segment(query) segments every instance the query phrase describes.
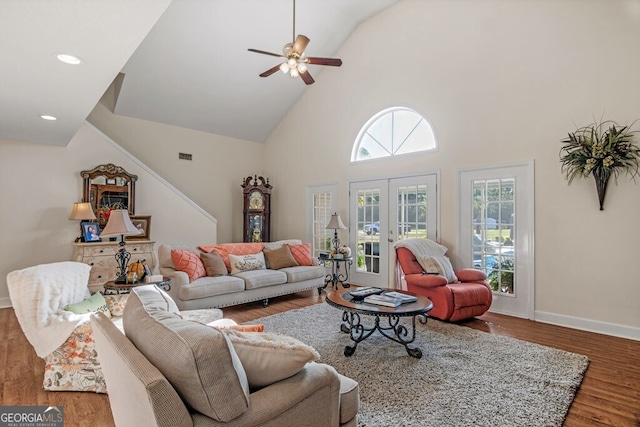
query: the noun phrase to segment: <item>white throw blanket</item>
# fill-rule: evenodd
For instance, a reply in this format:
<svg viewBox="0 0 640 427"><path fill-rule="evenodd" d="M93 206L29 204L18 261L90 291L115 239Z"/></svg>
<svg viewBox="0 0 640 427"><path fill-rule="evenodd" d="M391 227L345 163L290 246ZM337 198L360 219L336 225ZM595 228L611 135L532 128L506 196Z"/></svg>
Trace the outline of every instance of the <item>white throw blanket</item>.
<svg viewBox="0 0 640 427"><path fill-rule="evenodd" d="M11 272L7 276L7 282L11 301L22 330L40 358L44 358L65 342L76 327L82 323L89 320L90 313L80 315L64 310L64 306L82 301L90 296L88 285L89 275L91 267L87 264L71 261L39 265Z"/></svg>
<svg viewBox="0 0 640 427"><path fill-rule="evenodd" d="M394 244L394 248L404 247L410 250L414 255L425 272L437 272L446 277L449 283L457 282L458 280L455 274L449 258L445 255L448 249L444 246L437 243L429 239L417 238L412 238L408 239L403 239L398 241Z"/></svg>

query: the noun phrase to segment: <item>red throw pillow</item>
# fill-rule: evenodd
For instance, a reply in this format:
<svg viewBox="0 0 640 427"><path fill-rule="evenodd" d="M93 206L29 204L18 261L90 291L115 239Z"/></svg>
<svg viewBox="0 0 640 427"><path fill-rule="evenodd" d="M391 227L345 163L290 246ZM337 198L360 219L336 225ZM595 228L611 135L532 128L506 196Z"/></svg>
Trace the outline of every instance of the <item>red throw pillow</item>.
<svg viewBox="0 0 640 427"><path fill-rule="evenodd" d="M296 261L300 266L313 266L313 261L311 253L311 247L310 243L304 243L296 245L288 244L292 254Z"/></svg>
<svg viewBox="0 0 640 427"><path fill-rule="evenodd" d="M185 250L171 249L171 256L175 269L187 273L190 282L202 277L206 276L206 270L199 256L196 252Z"/></svg>

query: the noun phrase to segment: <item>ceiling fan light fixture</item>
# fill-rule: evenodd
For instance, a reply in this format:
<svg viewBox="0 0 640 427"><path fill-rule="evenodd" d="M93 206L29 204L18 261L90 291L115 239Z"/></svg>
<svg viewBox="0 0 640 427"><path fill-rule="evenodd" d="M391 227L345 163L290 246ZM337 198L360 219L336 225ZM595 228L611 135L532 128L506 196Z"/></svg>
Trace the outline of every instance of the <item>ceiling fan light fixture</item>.
<svg viewBox="0 0 640 427"><path fill-rule="evenodd" d="M283 50L283 56L285 57L289 57L293 51L293 43L288 43L284 45Z"/></svg>
<svg viewBox="0 0 640 427"><path fill-rule="evenodd" d="M297 68L291 68L289 72L290 76L293 78L300 76Z"/></svg>
<svg viewBox="0 0 640 427"><path fill-rule="evenodd" d="M290 68L292 69L297 67L297 62L295 58L292 57L288 59L287 63L289 67Z"/></svg>
<svg viewBox="0 0 640 427"><path fill-rule="evenodd" d="M303 62L299 62L301 63L298 63L296 68L299 73L303 73L307 71L307 66Z"/></svg>
<svg viewBox="0 0 640 427"><path fill-rule="evenodd" d="M286 63L282 63L279 68L283 73L288 73L289 71L289 67L287 63L285 62Z"/></svg>

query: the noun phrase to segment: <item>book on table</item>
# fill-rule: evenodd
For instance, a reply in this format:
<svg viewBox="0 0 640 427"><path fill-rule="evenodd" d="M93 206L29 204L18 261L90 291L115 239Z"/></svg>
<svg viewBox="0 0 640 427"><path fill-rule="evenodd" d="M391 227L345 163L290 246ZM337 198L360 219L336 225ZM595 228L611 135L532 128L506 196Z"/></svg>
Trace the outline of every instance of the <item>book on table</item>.
<svg viewBox="0 0 640 427"><path fill-rule="evenodd" d="M383 295L374 294L364 298L364 302L367 303L385 306L392 307L396 307L402 304L402 300L398 298L394 298Z"/></svg>
<svg viewBox="0 0 640 427"><path fill-rule="evenodd" d="M388 292L383 295L388 296L390 296L389 297L401 299L403 304L417 301L417 297L415 296L406 294L399 292L391 291L393 292Z"/></svg>

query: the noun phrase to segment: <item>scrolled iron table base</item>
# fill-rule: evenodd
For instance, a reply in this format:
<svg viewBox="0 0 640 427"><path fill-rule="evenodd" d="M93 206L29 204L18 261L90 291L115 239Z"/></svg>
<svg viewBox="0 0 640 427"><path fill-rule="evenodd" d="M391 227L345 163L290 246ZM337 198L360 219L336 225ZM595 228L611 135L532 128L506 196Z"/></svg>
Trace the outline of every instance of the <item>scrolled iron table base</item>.
<svg viewBox="0 0 640 427"><path fill-rule="evenodd" d="M345 346L344 355L349 357L354 354L359 343L368 338L376 331L385 337L402 345L410 356L417 358L422 358L422 349L409 345L414 342L416 337L416 317L421 324L426 324L428 319L427 313L434 307L427 297L417 296L417 301L396 307L389 307L372 305L353 300L347 290L339 289L328 294L325 300L328 304L343 310L342 317L341 331L348 334L353 344ZM362 322L361 315L373 317L373 326L367 325ZM410 326L408 327L401 323L401 318L410 318Z"/></svg>

